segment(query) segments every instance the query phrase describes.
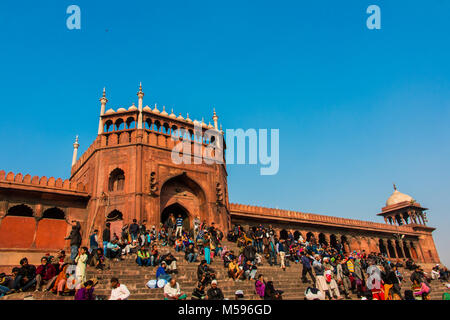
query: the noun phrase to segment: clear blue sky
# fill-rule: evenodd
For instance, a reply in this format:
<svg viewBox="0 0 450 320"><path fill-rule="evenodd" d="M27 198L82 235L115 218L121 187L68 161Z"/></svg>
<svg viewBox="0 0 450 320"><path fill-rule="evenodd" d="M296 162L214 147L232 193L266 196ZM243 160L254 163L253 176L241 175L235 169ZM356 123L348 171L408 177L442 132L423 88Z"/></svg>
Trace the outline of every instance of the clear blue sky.
<svg viewBox="0 0 450 320"><path fill-rule="evenodd" d="M144 104L164 105L193 118L210 120L213 104L225 128L280 128L280 170L276 176L259 176L259 166L229 166L230 201L382 222L376 215L392 191L392 182L429 209L429 224L436 227L435 238L442 260L450 265L449 234L450 156L450 52L449 1L239 1L20 1L2 0L0 4L0 102L3 115L0 119L0 168L9 171L67 178L69 174L74 136L79 133L82 153L96 137L101 89L106 85L110 108L127 107L137 100L136 94L139 82L143 82L145 95ZM373 3L381 7L382 30L367 30L365 9ZM81 30L67 30L66 25L66 7L75 3L81 7Z"/></svg>

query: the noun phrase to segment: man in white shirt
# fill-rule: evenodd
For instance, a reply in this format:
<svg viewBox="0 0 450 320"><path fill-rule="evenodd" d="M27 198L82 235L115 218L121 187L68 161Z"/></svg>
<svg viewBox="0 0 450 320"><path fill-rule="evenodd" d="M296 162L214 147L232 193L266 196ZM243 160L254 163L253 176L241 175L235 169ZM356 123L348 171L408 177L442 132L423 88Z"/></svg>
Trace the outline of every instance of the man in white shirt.
<svg viewBox="0 0 450 320"><path fill-rule="evenodd" d="M130 293L126 286L122 284L120 284L118 279L114 277L112 278L111 279L111 289L112 287L111 294L109 300L127 300L130 295Z"/></svg>
<svg viewBox="0 0 450 320"><path fill-rule="evenodd" d="M186 299L186 294L181 294L181 291L180 286L177 282L175 278L172 278L169 283L167 283L164 287L164 294L165 300L174 299L172 300Z"/></svg>

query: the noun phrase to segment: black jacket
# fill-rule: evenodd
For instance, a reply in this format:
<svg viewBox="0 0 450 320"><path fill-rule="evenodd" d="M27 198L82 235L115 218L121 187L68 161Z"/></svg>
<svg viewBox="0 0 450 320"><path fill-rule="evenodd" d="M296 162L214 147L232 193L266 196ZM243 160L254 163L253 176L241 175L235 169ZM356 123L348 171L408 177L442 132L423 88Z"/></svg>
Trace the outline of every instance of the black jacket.
<svg viewBox="0 0 450 320"><path fill-rule="evenodd" d="M224 296L221 289L219 288L214 288L216 289L210 288L207 292L208 299L211 300L223 300L224 298Z"/></svg>
<svg viewBox="0 0 450 320"><path fill-rule="evenodd" d="M110 242L111 238L111 233L109 228L105 228L107 229L103 230L102 239L104 242Z"/></svg>
<svg viewBox="0 0 450 320"><path fill-rule="evenodd" d="M256 248L252 246L248 246L244 248L243 253L246 259L250 260L254 260L256 255Z"/></svg>
<svg viewBox="0 0 450 320"><path fill-rule="evenodd" d="M72 229L68 239L70 239L70 246L81 246L82 241L82 237L80 232L81 228L81 226L79 222L78 223L77 221L76 226L72 226Z"/></svg>
<svg viewBox="0 0 450 320"><path fill-rule="evenodd" d="M20 275L29 279L29 280L33 279L36 275L36 267L33 265L28 264L27 266L22 266L19 270L19 275Z"/></svg>

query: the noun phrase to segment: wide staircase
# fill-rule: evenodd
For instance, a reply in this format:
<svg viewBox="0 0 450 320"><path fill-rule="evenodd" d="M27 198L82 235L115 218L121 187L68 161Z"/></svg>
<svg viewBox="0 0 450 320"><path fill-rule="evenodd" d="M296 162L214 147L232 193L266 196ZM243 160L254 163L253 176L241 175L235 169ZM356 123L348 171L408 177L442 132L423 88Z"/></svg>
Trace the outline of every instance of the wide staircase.
<svg viewBox="0 0 450 320"><path fill-rule="evenodd" d="M99 295L104 295L109 297L110 291L110 277L118 277L120 282L126 285L130 291L130 299L137 299L141 300L154 299L163 299L163 289L150 289L146 287L146 283L151 279L155 279L156 267L139 267L135 261L135 254L126 259L118 262L111 262L111 266L110 270L99 271L92 268L88 268L87 278L97 278L99 281L95 291ZM279 266L270 266L264 258L262 266L258 266L258 270L257 274L263 274L266 281L272 280L276 289L284 291L283 299L304 299L304 293L306 288L312 284L304 283L300 280L302 267L300 263L296 264L291 262L284 272ZM212 260L211 266L216 272L216 277L219 286L223 291L225 298L234 299L235 292L240 289L244 291L245 299L256 300L261 300L255 293L254 286L254 281L246 280L236 282L229 278L226 270L219 256ZM184 252L177 253L172 247L170 250L177 260L178 275L175 275L183 293L187 294L189 300L197 282L197 268L199 263L188 263L184 258ZM440 281L432 281L431 284L432 289L431 300L438 300L442 298L442 294L449 291ZM401 270L405 279L402 284L402 292L411 287L411 282L409 279L411 272L405 269ZM224 241L223 245L238 254L239 250L235 243ZM159 252L163 252L169 248L161 247ZM351 294L351 299L358 299L356 295ZM197 258L200 261L202 257Z"/></svg>
<svg viewBox="0 0 450 320"><path fill-rule="evenodd" d="M95 290L96 294L109 298L110 292L110 277L118 277L119 281L127 286L131 294L129 300L157 300L164 299L162 288L150 289L145 286L150 279L155 279L156 267L139 267L135 261L137 255L133 254L121 261L110 263L110 269L102 271L91 267L87 268L87 279L95 278L99 281ZM262 266L258 266L258 274L263 274L266 281L272 280L276 289L284 291L283 299L303 300L305 290L311 283L302 284L301 277L302 267L300 263L296 264L291 262L284 272L279 266L270 266L264 258ZM211 266L216 272L218 283L224 294L225 298L234 299L235 292L240 289L244 291L245 299L250 300L261 300L255 293L253 281L247 280L236 282L229 278L220 256L212 260ZM188 263L184 258L184 252L177 253L174 249L170 248L171 253L177 258L178 275L175 275L183 293L187 294L189 300L197 282L197 268L200 262ZM59 297L49 292L26 292L8 295L0 299L20 299L29 298L39 300L72 300L74 297ZM450 291L438 280L433 280L431 284L431 300L442 300L442 294ZM410 272L402 267L401 271L405 279L402 284L402 295L405 289L411 289ZM223 245L238 254L239 249L235 243L224 241ZM158 247L161 254L170 249L167 247ZM355 294L351 294L351 299L358 299ZM204 257L198 257L199 261Z"/></svg>

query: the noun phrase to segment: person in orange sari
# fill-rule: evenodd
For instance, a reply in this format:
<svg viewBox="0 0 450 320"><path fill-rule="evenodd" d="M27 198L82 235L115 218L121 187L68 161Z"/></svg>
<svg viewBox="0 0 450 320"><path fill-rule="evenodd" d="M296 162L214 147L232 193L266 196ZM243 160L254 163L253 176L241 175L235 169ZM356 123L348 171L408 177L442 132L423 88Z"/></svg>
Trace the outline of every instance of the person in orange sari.
<svg viewBox="0 0 450 320"><path fill-rule="evenodd" d="M56 279L52 289L51 290L52 292L58 294L56 295L61 295L62 292L63 294L66 288L67 276L68 278L67 272L66 274L67 270L68 264L64 264L66 265L63 265L62 269L58 275Z"/></svg>

